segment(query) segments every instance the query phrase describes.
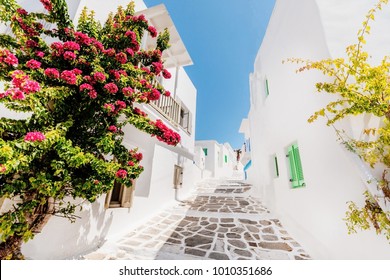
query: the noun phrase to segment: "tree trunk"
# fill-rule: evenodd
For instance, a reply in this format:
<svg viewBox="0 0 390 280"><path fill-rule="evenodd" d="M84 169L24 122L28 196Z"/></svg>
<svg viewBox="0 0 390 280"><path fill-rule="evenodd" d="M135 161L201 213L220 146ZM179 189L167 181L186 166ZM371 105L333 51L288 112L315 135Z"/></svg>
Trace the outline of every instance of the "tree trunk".
<svg viewBox="0 0 390 280"><path fill-rule="evenodd" d="M49 220L53 213L54 207L54 198L49 198L46 204L36 208L33 214L26 214L26 219L29 224L29 229L35 234L41 232L43 228ZM21 247L23 243L23 236L15 235L10 237L4 242L0 244L0 260L10 259L15 260L20 260L25 258L21 252Z"/></svg>

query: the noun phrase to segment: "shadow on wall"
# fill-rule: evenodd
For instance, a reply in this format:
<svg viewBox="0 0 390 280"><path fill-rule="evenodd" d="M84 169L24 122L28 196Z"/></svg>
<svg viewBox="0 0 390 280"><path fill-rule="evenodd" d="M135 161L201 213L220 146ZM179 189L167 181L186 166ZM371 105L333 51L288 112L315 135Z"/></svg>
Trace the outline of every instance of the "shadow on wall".
<svg viewBox="0 0 390 280"><path fill-rule="evenodd" d="M23 245L22 251L27 259L76 259L87 251L95 249L102 243L109 230L113 220L113 212L106 211L104 207L104 194L98 201L92 204L85 203L82 210L76 214L79 218L73 223L61 217L52 217L41 233L36 235L34 239Z"/></svg>

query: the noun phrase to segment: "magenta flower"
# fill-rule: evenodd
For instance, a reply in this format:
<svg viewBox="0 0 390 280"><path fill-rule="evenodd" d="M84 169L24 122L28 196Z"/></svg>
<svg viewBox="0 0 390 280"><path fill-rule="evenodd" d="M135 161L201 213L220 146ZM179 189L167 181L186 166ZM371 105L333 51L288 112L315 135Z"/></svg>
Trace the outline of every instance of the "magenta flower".
<svg viewBox="0 0 390 280"><path fill-rule="evenodd" d="M97 92L94 90L90 90L88 93L88 95L91 96L89 97L93 99L97 98Z"/></svg>
<svg viewBox="0 0 390 280"><path fill-rule="evenodd" d="M118 178L122 178L122 179L126 177L127 177L127 171L123 169L119 169L116 173L116 177Z"/></svg>
<svg viewBox="0 0 390 280"><path fill-rule="evenodd" d="M131 48L127 48L126 51L132 58L134 56L134 52Z"/></svg>
<svg viewBox="0 0 390 280"><path fill-rule="evenodd" d="M41 67L41 62L37 61L33 59L30 60L26 62L26 66L31 69L37 69Z"/></svg>
<svg viewBox="0 0 390 280"><path fill-rule="evenodd" d="M24 94L21 90L15 89L12 96L12 99L17 100L23 100L25 99L25 95Z"/></svg>
<svg viewBox="0 0 390 280"><path fill-rule="evenodd" d="M76 54L71 51L65 51L63 55L64 59L67 60L75 60L76 58Z"/></svg>
<svg viewBox="0 0 390 280"><path fill-rule="evenodd" d="M40 132L29 132L25 135L24 140L24 141L35 142L37 141L40 142L46 139L44 134Z"/></svg>
<svg viewBox="0 0 390 280"><path fill-rule="evenodd" d="M61 74L60 76L63 81L71 85L75 85L77 81L77 77L76 76L73 72L74 71L64 70Z"/></svg>
<svg viewBox="0 0 390 280"><path fill-rule="evenodd" d="M116 59L119 63L124 64L127 62L127 55L125 53L121 52L116 55Z"/></svg>
<svg viewBox="0 0 390 280"><path fill-rule="evenodd" d="M134 166L135 165L133 161L128 161L127 165L128 164L130 166Z"/></svg>
<svg viewBox="0 0 390 280"><path fill-rule="evenodd" d="M165 79L170 79L171 78L171 74L168 70L164 69L162 72L162 74Z"/></svg>
<svg viewBox="0 0 390 280"><path fill-rule="evenodd" d="M118 111L119 111L126 108L126 103L122 101L119 100L115 102L115 104L117 107Z"/></svg>
<svg viewBox="0 0 390 280"><path fill-rule="evenodd" d="M18 62L18 60L15 55L10 52L9 50L5 49L1 50L0 48L0 64L4 62L6 64L10 66L17 66Z"/></svg>
<svg viewBox="0 0 390 280"><path fill-rule="evenodd" d="M130 87L126 87L122 89L123 94L126 96L132 96L132 95L134 92L134 90Z"/></svg>
<svg viewBox="0 0 390 280"><path fill-rule="evenodd" d="M84 84L81 84L79 88L81 92L82 91L86 90L90 91L88 90L93 90L93 89L92 85L86 83L82 83Z"/></svg>
<svg viewBox="0 0 390 280"><path fill-rule="evenodd" d="M64 41L63 47L65 50L78 51L80 50L80 45L78 43L71 41L66 41L65 43Z"/></svg>
<svg viewBox="0 0 390 280"><path fill-rule="evenodd" d="M117 127L114 125L112 125L108 127L108 131L115 133L117 131Z"/></svg>
<svg viewBox="0 0 390 280"><path fill-rule="evenodd" d="M44 74L49 78L54 79L58 79L60 75L58 70L54 68L47 68L46 70L45 68Z"/></svg>
<svg viewBox="0 0 390 280"><path fill-rule="evenodd" d="M149 93L148 98L148 99L152 101L154 100L158 100L160 97L160 92L156 89L151 89L153 90Z"/></svg>
<svg viewBox="0 0 390 280"><path fill-rule="evenodd" d="M114 94L118 92L118 88L116 84L114 83L109 83L105 85L104 88L106 91L112 94Z"/></svg>
<svg viewBox="0 0 390 280"><path fill-rule="evenodd" d="M108 103L104 104L104 109L105 109L110 113L115 111L115 106L112 104L109 103L107 104Z"/></svg>
<svg viewBox="0 0 390 280"><path fill-rule="evenodd" d="M168 97L171 95L170 91L165 91L164 95Z"/></svg>
<svg viewBox="0 0 390 280"><path fill-rule="evenodd" d="M37 51L36 50L35 55L41 58L43 58L45 54L45 53L41 51Z"/></svg>
<svg viewBox="0 0 390 280"><path fill-rule="evenodd" d="M101 72L97 72L93 74L93 77L95 81L100 82L104 82L106 80L106 76L102 73Z"/></svg>
<svg viewBox="0 0 390 280"><path fill-rule="evenodd" d="M40 86L38 82L31 80L27 80L20 88L27 94L40 91Z"/></svg>
<svg viewBox="0 0 390 280"><path fill-rule="evenodd" d="M151 26L149 26L148 29L149 32L152 37L155 38L157 35L157 31L155 27Z"/></svg>
<svg viewBox="0 0 390 280"><path fill-rule="evenodd" d="M163 64L159 62L154 62L152 63L153 71L154 71L156 75L160 74L163 69Z"/></svg>
<svg viewBox="0 0 390 280"><path fill-rule="evenodd" d="M46 10L51 11L52 9L52 4L50 0L40 0L40 1L43 5Z"/></svg>

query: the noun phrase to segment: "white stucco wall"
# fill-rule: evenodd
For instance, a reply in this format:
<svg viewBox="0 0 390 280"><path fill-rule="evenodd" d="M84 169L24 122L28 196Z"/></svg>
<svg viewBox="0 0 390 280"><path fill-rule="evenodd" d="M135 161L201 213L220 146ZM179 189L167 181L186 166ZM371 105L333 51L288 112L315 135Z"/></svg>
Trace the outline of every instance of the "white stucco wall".
<svg viewBox="0 0 390 280"><path fill-rule="evenodd" d="M325 125L325 121L321 120L309 125L307 120L313 112L323 107L332 98L324 94L315 94L315 83L324 79L321 74L313 71L296 74L297 65L282 64L282 60L293 57L317 60L323 58L327 58L336 51L327 41L334 32L339 32L335 38L341 38L346 31L354 35L359 28L359 24L364 18L364 8L355 9L354 1L346 1L349 5L331 6L338 1L318 1L321 11L316 1L308 0L291 1L287 0L278 0L261 47L254 65L254 73L250 76L251 100L251 108L249 113L252 149L252 165L249 175L268 206L278 214L287 230L303 245L315 259L390 259L390 246L383 236L377 236L374 231L361 232L354 235L348 235L344 220L347 202L351 200L361 203L364 186L356 172L356 168L349 160L336 141L336 136L333 130ZM289 180L290 178L286 156L286 148L293 143L298 143L300 151L306 187L292 190ZM327 10L333 11L333 17L338 17L338 23L348 18L348 23L356 22L348 28L332 29L323 25L321 20L325 15L330 16ZM278 158L280 176L275 178L273 156ZM265 77L269 83L269 97L265 92ZM365 1L365 7L369 7L376 1ZM328 18L326 22L328 26L333 19ZM328 2L327 9L322 8Z"/></svg>

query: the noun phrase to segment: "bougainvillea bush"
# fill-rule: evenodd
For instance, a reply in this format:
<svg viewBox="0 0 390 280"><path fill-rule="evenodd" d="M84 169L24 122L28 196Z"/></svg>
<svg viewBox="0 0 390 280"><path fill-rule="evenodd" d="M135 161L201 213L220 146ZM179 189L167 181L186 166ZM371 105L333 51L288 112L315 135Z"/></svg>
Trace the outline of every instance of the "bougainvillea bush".
<svg viewBox="0 0 390 280"><path fill-rule="evenodd" d="M69 17L65 0L40 0L46 12L41 13L29 13L17 4L15 0L0 0L0 17L2 22L12 29L11 35L0 34L0 80L3 84L0 94L0 102L7 108L17 112L26 112L29 117L18 120L6 118L0 118L0 197L14 199L13 207L0 215L0 259L21 258L20 246L40 231L50 216L55 215L74 220L77 205L71 198L76 198L92 202L112 188L116 180L128 187L132 187L132 183L144 169L139 163L142 157L136 150L127 150L122 144L124 134L121 127L130 124L170 145L178 145L180 136L163 124L160 120L152 121L135 105L159 99L162 94L169 95L155 79L159 74L169 79L170 73L163 67L162 52L168 47L169 35L166 30L158 35L156 30L143 15L135 16L133 2L125 8L118 7L117 13L110 15L104 26L94 20L93 13L83 10L76 29ZM141 50L140 45L142 37L147 34L158 39L155 50Z"/></svg>

